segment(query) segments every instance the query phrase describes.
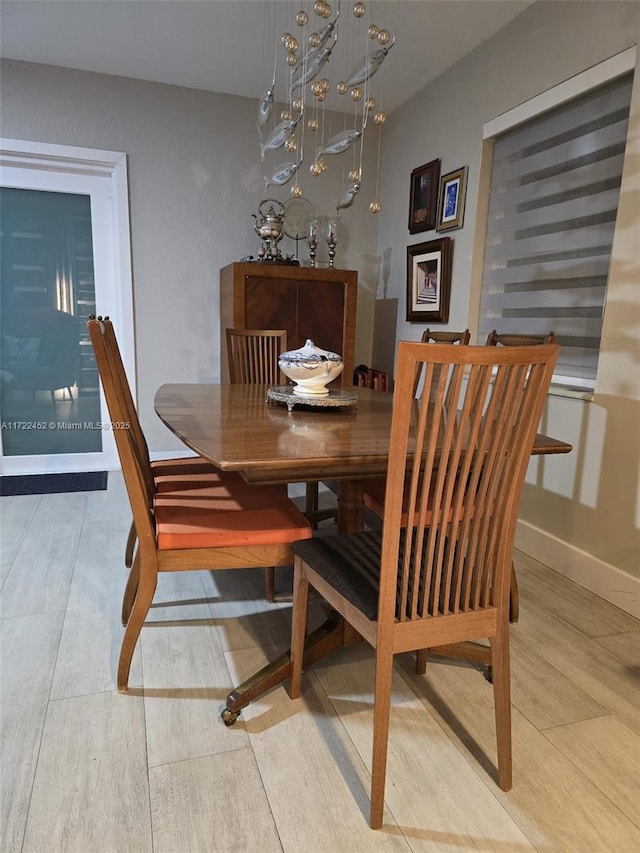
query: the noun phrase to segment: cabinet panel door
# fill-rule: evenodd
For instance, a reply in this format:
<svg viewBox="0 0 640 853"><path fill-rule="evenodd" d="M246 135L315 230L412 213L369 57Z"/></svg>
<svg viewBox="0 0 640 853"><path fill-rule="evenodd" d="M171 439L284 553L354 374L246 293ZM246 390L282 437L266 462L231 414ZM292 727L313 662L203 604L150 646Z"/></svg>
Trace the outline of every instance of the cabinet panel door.
<svg viewBox="0 0 640 853"><path fill-rule="evenodd" d="M245 302L245 327L249 329L286 329L288 333L287 344L288 349L298 347L291 342L295 339L297 308L297 289L292 282L275 278L265 278L249 276L246 279Z"/></svg>
<svg viewBox="0 0 640 853"><path fill-rule="evenodd" d="M302 280L299 284L298 322L296 340L300 341L295 347L303 346L307 338L312 339L318 347L343 355L343 342L345 299L345 284L341 282L315 282Z"/></svg>

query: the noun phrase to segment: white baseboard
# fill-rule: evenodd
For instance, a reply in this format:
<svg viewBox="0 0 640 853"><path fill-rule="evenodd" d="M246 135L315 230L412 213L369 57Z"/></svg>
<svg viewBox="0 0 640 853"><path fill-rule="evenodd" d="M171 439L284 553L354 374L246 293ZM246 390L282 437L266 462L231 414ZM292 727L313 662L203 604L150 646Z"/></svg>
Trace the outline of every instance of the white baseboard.
<svg viewBox="0 0 640 853"><path fill-rule="evenodd" d="M640 578L635 577L566 542L539 528L520 520L517 527L515 543L516 548L623 610L636 618L640 618Z"/></svg>

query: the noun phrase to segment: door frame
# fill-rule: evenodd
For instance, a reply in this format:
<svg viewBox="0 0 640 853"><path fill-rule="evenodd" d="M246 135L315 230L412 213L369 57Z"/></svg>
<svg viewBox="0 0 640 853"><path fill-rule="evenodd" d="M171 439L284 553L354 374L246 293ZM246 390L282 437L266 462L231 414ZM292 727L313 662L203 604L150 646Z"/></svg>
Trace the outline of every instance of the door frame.
<svg viewBox="0 0 640 853"><path fill-rule="evenodd" d="M96 299L97 311L111 317L118 331L118 339L125 368L135 400L135 363L132 275L128 191L127 156L121 152L4 138L0 138L0 185L25 189L90 194ZM108 427L102 429L103 448L101 452L49 455L3 456L0 432L0 473L7 475L113 470L120 467L113 436ZM102 389L100 395L102 425L108 425L110 421Z"/></svg>

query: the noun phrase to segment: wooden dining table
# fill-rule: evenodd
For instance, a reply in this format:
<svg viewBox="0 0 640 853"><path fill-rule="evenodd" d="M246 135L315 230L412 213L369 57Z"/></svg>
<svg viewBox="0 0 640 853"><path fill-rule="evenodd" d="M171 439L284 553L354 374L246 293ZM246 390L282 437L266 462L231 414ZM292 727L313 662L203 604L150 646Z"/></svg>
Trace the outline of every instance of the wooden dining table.
<svg viewBox="0 0 640 853"><path fill-rule="evenodd" d="M267 386L234 384L162 384L155 396L155 411L162 421L186 446L224 471L236 471L249 483L266 484L320 481L338 481L338 531L343 532L359 531L363 526L363 490L366 480L386 475L389 450L393 394L363 388L351 389L358 396L355 405L334 408L297 405L291 410L284 404L267 400ZM222 716L226 724L231 725L243 707L288 677L290 664L288 651L230 692ZM341 618L333 613L325 623L308 637L305 655L305 666L353 640ZM571 444L538 433L532 455L564 454L572 450ZM483 661L486 656L481 650L478 657L470 646L464 656Z"/></svg>

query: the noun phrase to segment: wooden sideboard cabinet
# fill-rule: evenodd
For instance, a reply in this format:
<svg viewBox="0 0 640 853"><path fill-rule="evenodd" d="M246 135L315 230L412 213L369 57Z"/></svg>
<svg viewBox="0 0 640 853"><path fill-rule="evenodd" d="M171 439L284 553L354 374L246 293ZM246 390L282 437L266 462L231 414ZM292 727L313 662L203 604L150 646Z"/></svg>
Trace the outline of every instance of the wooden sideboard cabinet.
<svg viewBox="0 0 640 853"><path fill-rule="evenodd" d="M310 338L317 347L342 354L345 365L341 378L335 381L347 387L351 385L354 367L357 288L357 271L331 268L312 268L265 262L237 262L220 269L221 360L223 381L229 381L226 347L225 328L270 329L287 329L287 350L299 349Z"/></svg>

